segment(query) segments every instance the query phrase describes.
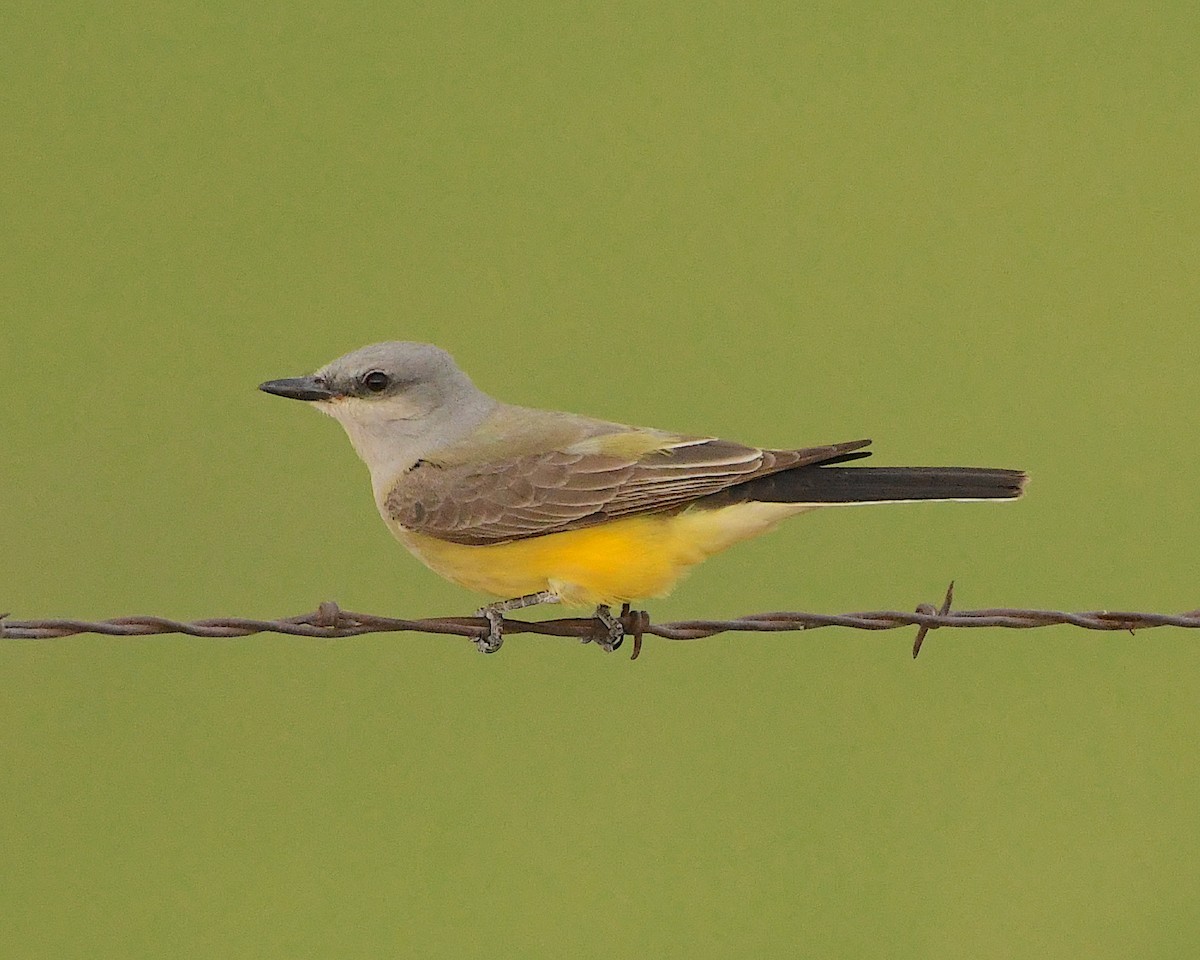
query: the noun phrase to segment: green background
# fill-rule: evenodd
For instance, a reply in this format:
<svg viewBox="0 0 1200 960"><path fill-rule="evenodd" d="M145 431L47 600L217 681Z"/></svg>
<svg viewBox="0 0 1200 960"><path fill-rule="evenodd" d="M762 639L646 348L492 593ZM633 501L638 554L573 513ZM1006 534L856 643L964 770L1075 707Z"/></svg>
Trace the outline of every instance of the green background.
<svg viewBox="0 0 1200 960"><path fill-rule="evenodd" d="M873 436L879 463L1023 466L1034 482L1019 505L926 505L819 513L710 562L650 612L658 620L776 610L912 609L958 578L960 604L1184 611L1198 606L1200 199L1200 51L1193 4L549 4L83 4L5 3L0 88L2 234L0 608L18 616L290 616L334 598L348 608L407 616L469 613L480 600L424 571L392 541L373 510L366 474L334 422L254 389L377 339L429 339L451 350L482 387L509 400L765 444L800 445ZM1200 644L1183 629L1102 635L1062 629L935 633L914 665L910 632L840 631L648 644L639 662L562 641L518 637L487 659L459 639L405 634L343 641L78 638L0 644L0 954L6 957L1186 957L1200 939Z"/></svg>

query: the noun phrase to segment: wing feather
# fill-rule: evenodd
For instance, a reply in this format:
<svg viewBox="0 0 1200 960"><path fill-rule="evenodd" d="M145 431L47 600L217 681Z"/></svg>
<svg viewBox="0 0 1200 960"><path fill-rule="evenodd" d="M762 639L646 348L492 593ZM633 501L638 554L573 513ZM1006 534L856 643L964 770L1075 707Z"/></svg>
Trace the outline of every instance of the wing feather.
<svg viewBox="0 0 1200 960"><path fill-rule="evenodd" d="M469 545L495 544L591 526L610 519L672 510L756 477L842 456L867 445L869 440L794 450L764 450L718 439L678 438L655 450L630 457L597 451L598 444L589 444L591 450L559 449L480 464L439 465L423 461L403 475L388 493L384 505L387 515L405 529L442 540Z"/></svg>

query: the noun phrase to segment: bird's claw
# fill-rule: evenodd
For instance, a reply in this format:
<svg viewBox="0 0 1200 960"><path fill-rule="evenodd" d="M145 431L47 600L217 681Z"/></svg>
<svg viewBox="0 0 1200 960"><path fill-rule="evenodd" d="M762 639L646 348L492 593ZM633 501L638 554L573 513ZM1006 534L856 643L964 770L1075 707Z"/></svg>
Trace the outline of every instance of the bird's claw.
<svg viewBox="0 0 1200 960"><path fill-rule="evenodd" d="M503 644L503 615L497 608L486 606L479 609L475 615L487 620L489 627L487 633L474 638L473 641L480 653L491 654L497 652Z"/></svg>
<svg viewBox="0 0 1200 960"><path fill-rule="evenodd" d="M621 645L626 634L621 620L614 616L607 605L599 605L596 610L594 616L604 630L600 636L585 637L583 642L596 642L601 648L610 653L618 649Z"/></svg>

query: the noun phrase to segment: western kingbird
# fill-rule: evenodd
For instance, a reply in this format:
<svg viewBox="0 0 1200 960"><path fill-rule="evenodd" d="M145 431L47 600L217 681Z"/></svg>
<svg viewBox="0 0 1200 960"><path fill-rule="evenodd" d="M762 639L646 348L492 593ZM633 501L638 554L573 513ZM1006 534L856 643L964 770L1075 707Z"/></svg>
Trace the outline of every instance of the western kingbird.
<svg viewBox="0 0 1200 960"><path fill-rule="evenodd" d="M1020 496L1027 477L1021 471L962 467L844 467L845 462L869 456L869 439L798 449L764 449L710 437L698 437L502 403L478 389L445 351L428 343L390 342L363 347L330 363L310 376L265 382L260 390L311 403L340 422L370 472L377 509L394 536L431 569L463 587L504 598L479 610L491 627L476 643L486 653L500 648L502 612L545 601L594 606L606 630L605 650L616 649L624 634L609 605L666 594L683 574L710 555L774 528L785 518L821 505L934 500L1009 500Z"/></svg>

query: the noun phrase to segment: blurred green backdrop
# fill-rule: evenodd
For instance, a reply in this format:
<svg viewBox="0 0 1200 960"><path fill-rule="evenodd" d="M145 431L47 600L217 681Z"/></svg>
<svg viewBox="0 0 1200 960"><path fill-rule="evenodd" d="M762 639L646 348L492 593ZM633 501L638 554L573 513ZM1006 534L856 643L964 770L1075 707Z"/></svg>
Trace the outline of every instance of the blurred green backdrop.
<svg viewBox="0 0 1200 960"><path fill-rule="evenodd" d="M449 348L484 388L511 400L780 446L874 436L877 462L1024 466L1035 480L1023 503L824 512L712 561L651 612L657 620L763 611L910 608L959 579L959 604L1182 611L1200 605L1196 362L1200 339L1200 51L1192 4L637 4L94 4L5 4L0 118L4 131L0 608L21 616L297 614L330 597L350 608L414 616L470 612L479 599L436 579L392 542L373 510L365 471L334 423L253 389L380 338L428 339ZM1183 630L1104 636L1057 629L934 634L920 662L909 660L910 632L725 637L688 645L650 641L639 663L566 643L516 637L494 658L447 638L389 635L342 642L84 638L0 645L0 954L6 957L1185 957L1200 939L1199 644Z"/></svg>

